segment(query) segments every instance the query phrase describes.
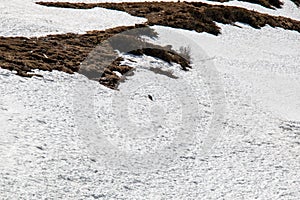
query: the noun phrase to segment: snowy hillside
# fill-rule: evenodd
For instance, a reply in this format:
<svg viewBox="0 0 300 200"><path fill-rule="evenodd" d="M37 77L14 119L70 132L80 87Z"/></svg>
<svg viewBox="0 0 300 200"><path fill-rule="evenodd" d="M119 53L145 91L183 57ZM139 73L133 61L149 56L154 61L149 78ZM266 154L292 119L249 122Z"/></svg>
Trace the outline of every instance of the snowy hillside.
<svg viewBox="0 0 300 200"><path fill-rule="evenodd" d="M218 24L221 29L220 36L161 26L151 26L159 34L157 39L145 38L155 44L170 45L178 51L182 46L191 48L192 70L182 71L178 64L170 64L149 56L124 55L126 64L135 67L134 74L120 84L118 90L112 90L78 73L72 74L56 71L36 71L44 77L23 78L10 71L0 68L0 199L296 199L300 197L300 59L300 32L266 26L258 30L239 22L237 26ZM96 8L85 10L46 7L34 4L34 0L3 0L0 6L0 36L22 36L29 37L68 32L81 33L91 30L100 30L146 22L144 18L131 16L125 12ZM300 21L299 7L286 0L282 9L272 10L257 5L233 1L223 4L239 6L274 15L286 16ZM169 73L154 73L153 68Z"/></svg>

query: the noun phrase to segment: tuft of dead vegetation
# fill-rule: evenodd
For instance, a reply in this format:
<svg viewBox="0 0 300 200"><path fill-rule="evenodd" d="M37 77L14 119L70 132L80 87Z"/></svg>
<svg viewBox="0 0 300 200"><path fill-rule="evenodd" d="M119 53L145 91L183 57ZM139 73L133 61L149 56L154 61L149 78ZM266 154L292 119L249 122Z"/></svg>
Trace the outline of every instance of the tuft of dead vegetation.
<svg viewBox="0 0 300 200"><path fill-rule="evenodd" d="M199 32L205 32L216 35L220 34L220 29L215 22L226 24L233 24L237 22L248 24L254 28L260 28L266 25L270 25L272 27L278 27L290 30L294 30L300 32L300 22L289 18L278 16L272 16L267 14L263 14L255 11L251 11L244 8L230 6L216 5L212 5L200 2L146 2L124 3L94 3L90 4L80 3L54 2L39 2L40 5L60 7L69 8L88 9L96 7L100 7L122 11L124 11L134 16L143 17L148 19L148 25L160 25L189 30L193 30Z"/></svg>
<svg viewBox="0 0 300 200"><path fill-rule="evenodd" d="M188 60L191 60L191 50L190 46L184 47L186 46L181 46L179 49L179 55Z"/></svg>

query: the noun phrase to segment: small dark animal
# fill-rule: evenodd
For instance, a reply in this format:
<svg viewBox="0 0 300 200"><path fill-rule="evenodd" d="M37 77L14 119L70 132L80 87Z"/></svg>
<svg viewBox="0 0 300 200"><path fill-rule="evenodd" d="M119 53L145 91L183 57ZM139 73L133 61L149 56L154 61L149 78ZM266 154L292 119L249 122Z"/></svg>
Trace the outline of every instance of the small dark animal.
<svg viewBox="0 0 300 200"><path fill-rule="evenodd" d="M148 98L152 101L153 101L153 97L150 95L148 95Z"/></svg>

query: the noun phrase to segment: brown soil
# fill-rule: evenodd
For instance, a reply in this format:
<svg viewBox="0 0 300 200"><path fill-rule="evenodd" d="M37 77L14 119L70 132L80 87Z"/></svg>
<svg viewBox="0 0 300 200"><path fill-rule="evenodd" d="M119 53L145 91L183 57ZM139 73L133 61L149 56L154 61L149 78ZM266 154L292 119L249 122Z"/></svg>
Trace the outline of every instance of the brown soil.
<svg viewBox="0 0 300 200"><path fill-rule="evenodd" d="M256 4L260 5L267 8L273 9L277 8L281 8L283 4L280 0L237 0L240 1ZM220 3L226 2L233 1L231 0L209 0L211 1L222 2Z"/></svg>
<svg viewBox="0 0 300 200"><path fill-rule="evenodd" d="M137 25L128 27L119 27L102 31L91 31L86 34L73 34L51 35L44 37L35 38L15 37L0 37L0 67L2 68L16 71L18 75L26 77L41 76L32 72L32 70L36 69L48 71L57 70L69 73L79 72L91 79L96 80L108 87L115 89L121 79L112 71L117 71L124 75L128 74L133 69L129 66L120 65L122 60L114 50L131 53L137 55L145 54L151 56L159 58L167 62L172 62L180 64L185 71L190 67L188 61L177 54L169 48L146 43L139 39L139 34L155 37L156 33L146 28L145 25ZM121 34L132 29L132 32ZM138 33L138 30L144 31L144 33ZM110 41L106 44L104 41ZM135 29L142 27L143 29Z"/></svg>
<svg viewBox="0 0 300 200"><path fill-rule="evenodd" d="M148 25L160 25L190 30L194 30L198 32L207 32L216 35L220 34L220 28L214 23L217 22L227 24L234 24L235 22L239 22L247 24L255 28L259 28L269 24L272 27L278 27L290 30L295 30L300 32L300 22L289 18L273 16L268 15L238 7L217 5L211 5L199 2L148 2L126 3L94 3L90 4L80 3L54 2L38 2L42 5L68 8L87 9L96 7L100 7L117 10L124 11L134 16L143 17L148 18Z"/></svg>
<svg viewBox="0 0 300 200"><path fill-rule="evenodd" d="M2 68L16 71L20 74L30 72L34 69L47 70L47 71L56 70L63 71L69 73L78 72L80 64L87 56L92 49L98 44L116 34L134 27L117 27L119 28L109 29L105 31L92 31L86 34L81 34L83 35L69 33L60 35L51 35L44 37L35 38L15 37L0 37L0 63Z"/></svg>

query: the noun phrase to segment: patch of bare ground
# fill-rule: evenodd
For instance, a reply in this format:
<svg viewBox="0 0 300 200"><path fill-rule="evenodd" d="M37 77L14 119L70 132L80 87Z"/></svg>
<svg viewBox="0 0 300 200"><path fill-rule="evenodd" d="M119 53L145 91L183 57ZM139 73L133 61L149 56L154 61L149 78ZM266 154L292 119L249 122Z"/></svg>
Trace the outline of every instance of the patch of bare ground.
<svg viewBox="0 0 300 200"><path fill-rule="evenodd" d="M88 9L96 7L100 7L122 11L124 11L134 16L143 17L148 18L148 25L159 25L190 30L194 30L198 32L207 32L216 35L220 34L220 29L215 22L226 24L233 24L238 22L247 24L255 28L259 28L269 24L272 27L278 27L290 30L294 30L300 32L300 22L286 17L268 15L238 7L218 5L212 5L200 2L146 2L124 3L94 3L90 4L80 3L56 2L37 2L41 5L59 7L67 8Z"/></svg>
<svg viewBox="0 0 300 200"><path fill-rule="evenodd" d="M117 76L116 71L123 75L127 74L133 67L120 64L123 59L119 57L115 50L127 53L138 55L144 54L158 58L168 62L172 62L180 64L185 71L189 66L189 61L173 51L168 47L163 47L147 43L140 39L139 35L147 35L150 37L155 37L156 33L144 25L137 25L128 27L119 27L102 31L91 31L86 34L72 34L72 33L33 38L17 37L0 37L0 67L6 69L17 72L17 75L26 77L41 76L33 72L34 69L49 71L56 70L68 73L78 72L86 76L91 79L96 80L107 87L115 89L122 77ZM130 35L125 33L131 29ZM105 41L109 41L106 45ZM92 55L94 52L95 56Z"/></svg>

